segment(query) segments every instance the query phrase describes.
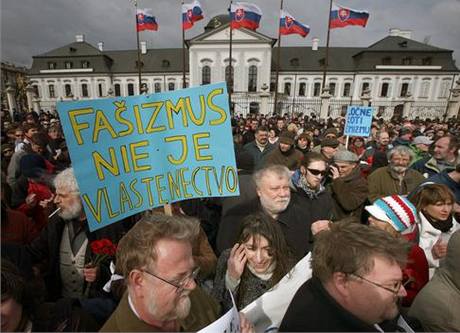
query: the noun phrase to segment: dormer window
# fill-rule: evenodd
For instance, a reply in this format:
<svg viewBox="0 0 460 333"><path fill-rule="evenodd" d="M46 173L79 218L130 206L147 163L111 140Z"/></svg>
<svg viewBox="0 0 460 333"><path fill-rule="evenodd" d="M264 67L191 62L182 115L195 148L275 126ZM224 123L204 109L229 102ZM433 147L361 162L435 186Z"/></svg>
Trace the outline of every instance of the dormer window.
<svg viewBox="0 0 460 333"><path fill-rule="evenodd" d="M74 53L78 50L76 48L72 47L70 47L69 50L71 53Z"/></svg>
<svg viewBox="0 0 460 333"><path fill-rule="evenodd" d="M54 62L48 62L48 69L52 70L56 69L56 63Z"/></svg>
<svg viewBox="0 0 460 333"><path fill-rule="evenodd" d="M295 66L295 67L299 66L299 58L294 58L290 59L290 64L291 66Z"/></svg>
<svg viewBox="0 0 460 333"><path fill-rule="evenodd" d="M400 45L398 46L405 48L407 48L407 41L403 41L397 44Z"/></svg>
<svg viewBox="0 0 460 333"><path fill-rule="evenodd" d="M382 58L382 65L391 65L391 57L384 57L386 58Z"/></svg>
<svg viewBox="0 0 460 333"><path fill-rule="evenodd" d="M422 65L427 66L432 65L432 58L430 57L425 57L427 58L423 58L422 61Z"/></svg>
<svg viewBox="0 0 460 333"><path fill-rule="evenodd" d="M65 64L65 69L72 69L73 67L73 63L69 61L67 61L63 64Z"/></svg>
<svg viewBox="0 0 460 333"><path fill-rule="evenodd" d="M163 68L167 68L170 67L170 61L165 59L163 60L162 61L162 66Z"/></svg>
<svg viewBox="0 0 460 333"><path fill-rule="evenodd" d="M90 62L85 60L81 62L81 67L84 68L89 68L90 63L88 63Z"/></svg>
<svg viewBox="0 0 460 333"><path fill-rule="evenodd" d="M411 65L412 62L412 58L408 57L406 57L402 59L402 65Z"/></svg>
<svg viewBox="0 0 460 333"><path fill-rule="evenodd" d="M138 68L139 68L139 63L137 60L135 63L135 67ZM141 69L144 65L144 64L141 60L140 65Z"/></svg>

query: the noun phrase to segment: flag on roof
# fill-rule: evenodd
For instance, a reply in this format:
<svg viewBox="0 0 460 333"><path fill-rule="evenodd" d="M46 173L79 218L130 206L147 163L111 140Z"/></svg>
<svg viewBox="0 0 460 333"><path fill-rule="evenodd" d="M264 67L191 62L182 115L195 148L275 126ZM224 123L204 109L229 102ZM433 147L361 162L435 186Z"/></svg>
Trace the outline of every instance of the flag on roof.
<svg viewBox="0 0 460 333"><path fill-rule="evenodd" d="M203 11L200 2L196 0L189 4L183 4L182 7L182 26L184 30L187 30L193 27L194 23L204 18Z"/></svg>
<svg viewBox="0 0 460 333"><path fill-rule="evenodd" d="M255 30L259 27L259 23L262 15L262 11L257 5L245 2L236 2L231 5L231 25L233 29L246 28L251 30Z"/></svg>
<svg viewBox="0 0 460 333"><path fill-rule="evenodd" d="M151 13L151 9L137 9L136 15L137 31L151 30L156 31L158 30L158 25L155 18Z"/></svg>
<svg viewBox="0 0 460 333"><path fill-rule="evenodd" d="M358 25L364 27L366 26L369 15L368 11L362 10L356 10L337 5L334 2L332 9L330 13L330 29L336 28L340 28L345 27L349 25Z"/></svg>
<svg viewBox="0 0 460 333"><path fill-rule="evenodd" d="M306 37L310 30L309 26L303 24L298 21L290 14L286 11L285 10L281 10L280 20L280 24L279 28L282 35L297 34L301 35L302 37Z"/></svg>

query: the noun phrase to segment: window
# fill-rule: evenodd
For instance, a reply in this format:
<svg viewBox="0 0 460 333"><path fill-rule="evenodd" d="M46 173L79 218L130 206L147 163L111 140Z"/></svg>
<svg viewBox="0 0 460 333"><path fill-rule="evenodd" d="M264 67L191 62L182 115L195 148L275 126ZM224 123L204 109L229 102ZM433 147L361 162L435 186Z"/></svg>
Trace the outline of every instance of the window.
<svg viewBox="0 0 460 333"><path fill-rule="evenodd" d="M403 83L401 87L400 97L404 97L407 96L408 93L409 83Z"/></svg>
<svg viewBox="0 0 460 333"><path fill-rule="evenodd" d="M210 66L204 66L202 69L202 85L210 84L211 82L211 70Z"/></svg>
<svg viewBox="0 0 460 333"><path fill-rule="evenodd" d="M344 84L343 95L343 97L349 97L350 95L351 87L351 83L348 82Z"/></svg>
<svg viewBox="0 0 460 333"><path fill-rule="evenodd" d="M272 81L270 83L270 91L273 92L275 91L276 87L276 82Z"/></svg>
<svg viewBox="0 0 460 333"><path fill-rule="evenodd" d="M71 85L69 84L65 84L64 89L65 87L65 95L66 97L70 97L72 96L72 92Z"/></svg>
<svg viewBox="0 0 460 333"><path fill-rule="evenodd" d="M170 67L170 61L165 59L163 60L162 61L162 67L166 68L169 67Z"/></svg>
<svg viewBox="0 0 460 333"><path fill-rule="evenodd" d="M293 58L291 59L290 60L290 65L294 67L300 66L299 65L299 58Z"/></svg>
<svg viewBox="0 0 460 333"><path fill-rule="evenodd" d="M100 83L98 85L98 95L99 97L103 97L103 85L104 84Z"/></svg>
<svg viewBox="0 0 460 333"><path fill-rule="evenodd" d="M228 65L225 69L225 79L227 83L228 90L232 92L233 92L234 86L234 70L233 66Z"/></svg>
<svg viewBox="0 0 460 333"><path fill-rule="evenodd" d="M84 83L81 85L82 97L87 97L89 96L88 91L88 85L85 83Z"/></svg>
<svg viewBox="0 0 460 333"><path fill-rule="evenodd" d="M257 66L253 65L252 64L249 68L248 79L248 91L251 92L256 92L257 88Z"/></svg>
<svg viewBox="0 0 460 333"><path fill-rule="evenodd" d="M313 96L318 97L316 96L320 96L321 84L320 82L316 82L315 84L314 82L314 87Z"/></svg>
<svg viewBox="0 0 460 333"><path fill-rule="evenodd" d="M161 83L159 82L155 82L154 85L154 89L155 93L157 93L161 92Z"/></svg>
<svg viewBox="0 0 460 333"><path fill-rule="evenodd" d="M49 98L55 98L55 88L53 84L49 84L48 87L49 94Z"/></svg>
<svg viewBox="0 0 460 333"><path fill-rule="evenodd" d="M135 66L135 68L139 68L139 63L136 59ZM145 65L144 64L141 60L140 64L141 68Z"/></svg>
<svg viewBox="0 0 460 333"><path fill-rule="evenodd" d="M402 65L411 65L412 62L412 58L408 57L406 57L402 59Z"/></svg>
<svg viewBox="0 0 460 333"><path fill-rule="evenodd" d="M441 84L439 96L439 98L447 98L449 95L450 85L450 81L448 80L443 80Z"/></svg>
<svg viewBox="0 0 460 333"><path fill-rule="evenodd" d="M170 91L174 91L175 89L175 83L173 82L169 82L168 85L168 90Z"/></svg>
<svg viewBox="0 0 460 333"><path fill-rule="evenodd" d="M382 58L382 65L391 65L392 60L391 57L384 57L386 58Z"/></svg>
<svg viewBox="0 0 460 333"><path fill-rule="evenodd" d="M54 62L48 62L48 69L52 70L56 69L56 63Z"/></svg>
<svg viewBox="0 0 460 333"><path fill-rule="evenodd" d="M114 85L115 91L115 96L121 96L121 88L120 83L119 85L118 83Z"/></svg>
<svg viewBox="0 0 460 333"><path fill-rule="evenodd" d="M290 96L291 90L291 84L290 82L286 82L284 85L284 94L288 95L289 96Z"/></svg>
<svg viewBox="0 0 460 333"><path fill-rule="evenodd" d="M421 86L420 97L425 98L427 98L429 94L430 84L429 80L424 80Z"/></svg>
<svg viewBox="0 0 460 333"><path fill-rule="evenodd" d="M425 57L427 58L423 58L422 61L422 65L427 66L432 65L432 58L430 57Z"/></svg>
<svg viewBox="0 0 460 333"><path fill-rule="evenodd" d="M81 61L81 67L84 68L89 68L89 63L90 65L89 61L83 60L85 61Z"/></svg>
<svg viewBox="0 0 460 333"><path fill-rule="evenodd" d="M73 67L73 63L69 61L65 61L65 69L72 69Z"/></svg>
<svg viewBox="0 0 460 333"><path fill-rule="evenodd" d="M128 86L128 96L133 96L134 94L134 85L133 83L129 83Z"/></svg>
<svg viewBox="0 0 460 333"><path fill-rule="evenodd" d="M38 85L33 85L32 87L34 90L34 95L38 98L40 98L40 95Z"/></svg>
<svg viewBox="0 0 460 333"><path fill-rule="evenodd" d="M306 94L306 84L305 82L301 82L299 86L299 91L298 95L301 96L305 96Z"/></svg>
<svg viewBox="0 0 460 333"><path fill-rule="evenodd" d="M388 97L389 85L390 84L386 82L382 84L381 89L380 96L383 97Z"/></svg>
<svg viewBox="0 0 460 333"><path fill-rule="evenodd" d="M329 92L331 96L335 96L336 84L337 83L330 83L329 86Z"/></svg>
<svg viewBox="0 0 460 333"><path fill-rule="evenodd" d="M368 90L369 90L370 86L371 85L367 82L363 82L362 84L361 91L361 96L365 94L364 93Z"/></svg>

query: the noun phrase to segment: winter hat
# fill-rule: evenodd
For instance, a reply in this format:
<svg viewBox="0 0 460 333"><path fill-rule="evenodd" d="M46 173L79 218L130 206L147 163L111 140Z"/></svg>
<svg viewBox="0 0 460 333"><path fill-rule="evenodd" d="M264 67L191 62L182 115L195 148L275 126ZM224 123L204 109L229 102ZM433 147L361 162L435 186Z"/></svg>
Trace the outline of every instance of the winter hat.
<svg viewBox="0 0 460 333"><path fill-rule="evenodd" d="M14 151L14 147L13 145L9 143L4 143L6 144L2 144L1 147L1 153L2 153L7 150L11 150Z"/></svg>
<svg viewBox="0 0 460 333"><path fill-rule="evenodd" d="M326 137L329 133L329 135L331 134L335 136L336 138L338 135L337 130L333 127L326 129L323 134L323 137Z"/></svg>
<svg viewBox="0 0 460 333"><path fill-rule="evenodd" d="M28 178L37 178L41 176L45 172L46 168L46 164L44 158L37 154L28 154L23 156L20 160L20 170L23 175Z"/></svg>
<svg viewBox="0 0 460 333"><path fill-rule="evenodd" d="M412 203L405 197L397 195L392 195L377 200L371 205L364 207L370 214L372 216L379 220L387 222L397 231L403 234L412 233L415 229L416 225L417 213L416 209Z"/></svg>
<svg viewBox="0 0 460 333"><path fill-rule="evenodd" d="M321 141L321 147L330 147L337 148L339 145L339 141L337 139L331 138L326 138Z"/></svg>
<svg viewBox="0 0 460 333"><path fill-rule="evenodd" d="M285 130L284 130L280 133L279 138L279 142L284 144L293 145L295 142L295 133Z"/></svg>
<svg viewBox="0 0 460 333"><path fill-rule="evenodd" d="M359 160L358 156L354 153L347 150L339 150L334 156L334 162L342 162L355 163L359 161Z"/></svg>
<svg viewBox="0 0 460 333"><path fill-rule="evenodd" d="M418 136L414 138L412 142L414 145L419 144L430 145L434 142L432 140L425 136Z"/></svg>
<svg viewBox="0 0 460 333"><path fill-rule="evenodd" d="M254 169L255 164L254 161L253 155L247 151L243 150L244 151L237 152L236 155L236 164L238 168L239 169L248 171L252 172Z"/></svg>

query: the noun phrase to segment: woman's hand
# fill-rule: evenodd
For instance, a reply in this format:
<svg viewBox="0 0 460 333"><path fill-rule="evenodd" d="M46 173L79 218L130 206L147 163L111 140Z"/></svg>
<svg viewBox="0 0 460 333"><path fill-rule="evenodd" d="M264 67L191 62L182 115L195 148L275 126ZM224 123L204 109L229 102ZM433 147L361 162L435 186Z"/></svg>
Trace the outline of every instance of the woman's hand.
<svg viewBox="0 0 460 333"><path fill-rule="evenodd" d="M91 283L95 282L98 276L99 272L99 266L96 266L88 265L83 268L83 273L85 281Z"/></svg>
<svg viewBox="0 0 460 333"><path fill-rule="evenodd" d="M311 231L313 235L315 235L324 230L329 230L331 222L330 220L319 220L312 223L311 227Z"/></svg>
<svg viewBox="0 0 460 333"><path fill-rule="evenodd" d="M244 245L236 243L233 247L230 253L230 256L227 262L227 270L230 278L236 281L239 280L244 270L245 265L247 261L247 259Z"/></svg>
<svg viewBox="0 0 460 333"><path fill-rule="evenodd" d="M435 244L433 246L431 250L432 254L434 259L440 259L445 257L447 253L447 243L442 241L442 240L440 237Z"/></svg>

